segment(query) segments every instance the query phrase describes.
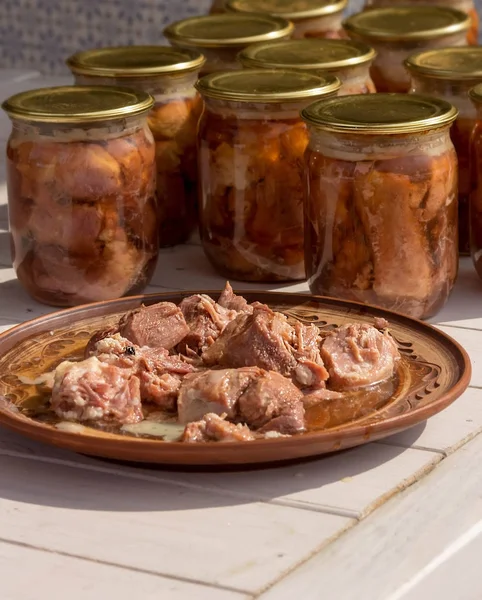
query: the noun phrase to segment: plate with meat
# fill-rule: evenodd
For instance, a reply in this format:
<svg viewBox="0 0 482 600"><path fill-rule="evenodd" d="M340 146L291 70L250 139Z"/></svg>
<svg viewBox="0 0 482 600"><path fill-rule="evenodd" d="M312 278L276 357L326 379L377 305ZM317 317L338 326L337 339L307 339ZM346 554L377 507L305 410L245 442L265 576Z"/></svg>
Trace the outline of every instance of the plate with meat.
<svg viewBox="0 0 482 600"><path fill-rule="evenodd" d="M126 461L190 465L254 464L303 458L333 452L374 441L399 432L431 417L457 399L469 384L471 372L468 355L453 339L427 324L378 308L331 298L275 292L234 292L228 283L223 291L144 295L78 307L50 314L23 324L0 335L0 424L29 437L90 455Z"/></svg>

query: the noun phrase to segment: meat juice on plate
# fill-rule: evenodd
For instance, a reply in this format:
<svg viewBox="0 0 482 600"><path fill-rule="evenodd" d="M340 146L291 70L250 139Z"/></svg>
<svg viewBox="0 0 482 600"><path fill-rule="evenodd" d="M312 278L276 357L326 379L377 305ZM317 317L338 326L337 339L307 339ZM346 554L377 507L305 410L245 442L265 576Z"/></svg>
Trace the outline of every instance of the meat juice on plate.
<svg viewBox="0 0 482 600"><path fill-rule="evenodd" d="M222 71L240 69L237 59L237 54L243 49L251 44L269 40L286 39L290 37L293 31L293 23L281 17L259 14L234 15L230 14L212 14L205 16L188 18L169 25L163 32L170 44L178 48L195 49L201 52L206 59L200 75Z"/></svg>
<svg viewBox="0 0 482 600"><path fill-rule="evenodd" d="M376 55L374 50L364 43L351 40L304 39L302 40L290 40L260 43L249 46L238 55L238 60L245 68L258 69L295 69L310 72L322 76L329 73L337 77L342 83L337 95L363 94L376 92L370 73L370 67Z"/></svg>
<svg viewBox="0 0 482 600"><path fill-rule="evenodd" d="M476 122L477 112L468 95L469 90L482 80L482 48L466 47L464 48L446 48L418 53L409 57L405 63L411 75L411 92L432 95L445 100L457 107L459 114L451 129L451 137L457 153L458 161L458 193L459 215L459 251L463 254L470 254L469 225L469 198L471 189L469 157L471 134Z"/></svg>
<svg viewBox="0 0 482 600"><path fill-rule="evenodd" d="M437 313L447 300L456 279L458 264L457 237L457 158L450 136L450 127L457 115L457 110L449 103L429 96L397 94L376 94L344 97L317 102L302 112L310 130L310 140L307 155L305 246L306 266L310 288L313 293L374 304L418 318L427 318Z"/></svg>
<svg viewBox="0 0 482 600"><path fill-rule="evenodd" d="M466 13L471 18L471 26L467 33L467 42L471 45L477 45L479 32L479 17L474 0L366 0L365 5L365 9L372 8L379 8L399 6L420 6L421 4L433 6L440 6L453 8Z"/></svg>
<svg viewBox="0 0 482 600"><path fill-rule="evenodd" d="M340 86L338 79L329 74L322 78L309 73L283 70L245 70L210 75L200 79L197 86L206 104L199 128L199 147L201 190L201 238L205 253L217 270L226 277L247 281L282 281L303 279L305 275L303 251L303 187L304 153L308 142L306 127L298 114L313 98L334 95Z"/></svg>
<svg viewBox="0 0 482 600"><path fill-rule="evenodd" d="M206 59L195 50L184 50L160 46L132 46L97 49L79 52L68 59L67 64L75 75L76 84L96 84L134 87L154 96L155 103L148 116L148 122L155 141L156 173L156 189L160 221L159 240L161 248L186 242L195 229L198 209L197 128L202 109L201 100L194 87L199 72Z"/></svg>
<svg viewBox="0 0 482 600"><path fill-rule="evenodd" d="M294 30L292 37L296 39L311 38L329 38L333 39L345 37L342 25L343 14L349 0L226 0L226 11L231 11L241 15L245 13L263 13L283 17L293 22Z"/></svg>
<svg viewBox="0 0 482 600"><path fill-rule="evenodd" d="M374 9L355 14L344 21L344 27L350 38L365 42L374 48L377 54L371 68L372 79L378 92L407 92L410 87L410 77L404 66L404 60L415 52L443 47L467 45L467 32L471 23L470 17L462 11L442 6L430 6L420 5Z"/></svg>
<svg viewBox="0 0 482 600"><path fill-rule="evenodd" d="M19 280L33 298L51 305L66 306L101 300L107 300L142 291L152 276L158 253L158 227L155 194L155 146L147 122L147 114L152 106L152 99L148 94L125 89L100 87L63 87L35 90L16 95L4 102L3 107L12 119L12 132L7 145L7 182L10 225L14 266Z"/></svg>
<svg viewBox="0 0 482 600"><path fill-rule="evenodd" d="M169 301L140 307L124 315L108 317L104 324L105 329L96 332L89 341L84 323L77 345L59 364L36 363L13 375L27 387L20 392L24 401L20 408L26 416L51 424L64 431L93 434L93 428L104 432L194 443L209 441L245 441L289 436L338 426L373 414L396 395L402 381L407 385L407 359L403 358L383 319L374 319L374 323L351 323L325 330L279 313L258 302L250 304L243 298L235 295L228 283L217 302L202 293L187 297L177 306Z"/></svg>

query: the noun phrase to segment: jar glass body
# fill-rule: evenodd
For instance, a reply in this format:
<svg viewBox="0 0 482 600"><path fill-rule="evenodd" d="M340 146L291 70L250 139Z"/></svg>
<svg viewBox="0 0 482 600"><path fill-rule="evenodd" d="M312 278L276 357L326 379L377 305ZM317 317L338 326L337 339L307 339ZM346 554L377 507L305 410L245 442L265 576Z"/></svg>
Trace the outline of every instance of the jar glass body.
<svg viewBox="0 0 482 600"><path fill-rule="evenodd" d="M371 63L365 63L365 64L349 67L345 67L334 70L330 70L330 73L338 77L341 82L341 86L338 92L338 96L357 94L365 94L376 93L376 88L370 73L370 67ZM319 75L322 75L327 72L321 70Z"/></svg>
<svg viewBox="0 0 482 600"><path fill-rule="evenodd" d="M477 45L479 32L479 17L474 0L365 0L365 9L372 8L381 8L399 6L418 6L422 5L444 6L460 10L468 14L471 18L472 22L471 27L467 33L467 42L471 45Z"/></svg>
<svg viewBox="0 0 482 600"><path fill-rule="evenodd" d="M145 116L94 125L63 125L30 123L14 120L12 132L7 145L7 180L9 215L14 268L21 283L34 299L44 303L57 306L71 306L90 302L113 299L142 291L152 277L158 254L158 221L155 194L155 150L153 138Z"/></svg>
<svg viewBox="0 0 482 600"><path fill-rule="evenodd" d="M433 315L444 305L455 282L458 266L457 232L457 158L447 127L426 133L382 136L329 133L310 127L310 143L306 154L307 172L305 183L305 261L311 293L374 304L418 318L427 318Z"/></svg>
<svg viewBox="0 0 482 600"><path fill-rule="evenodd" d="M199 74L201 76L216 72L237 70L243 68L238 59L238 54L250 44L240 45L230 45L214 47L202 47L184 46L179 42L172 41L171 44L181 48L190 49L194 49L203 54L206 60ZM287 35L275 39L289 39L291 35Z"/></svg>
<svg viewBox="0 0 482 600"><path fill-rule="evenodd" d="M470 246L472 259L476 270L482 280L482 106L477 105L476 110L476 123L472 132L470 154L471 185L470 204Z"/></svg>
<svg viewBox="0 0 482 600"><path fill-rule="evenodd" d="M226 12L225 7L225 0L213 0L211 4L211 7L209 11L209 14L220 14Z"/></svg>
<svg viewBox="0 0 482 600"><path fill-rule="evenodd" d="M336 39L345 38L346 36L342 26L344 10L338 12L326 15L304 19L298 19L293 21L295 28L292 37L293 39L314 38Z"/></svg>
<svg viewBox="0 0 482 600"><path fill-rule="evenodd" d="M156 190L158 201L160 230L159 241L161 247L172 246L187 241L197 225L198 199L197 138L197 128L202 109L202 102L194 87L198 77L198 70L175 75L169 74L143 78L103 77L75 75L76 83L83 85L110 85L135 87L151 94L156 102L148 117L148 122L155 141L157 181Z"/></svg>
<svg viewBox="0 0 482 600"><path fill-rule="evenodd" d="M453 34L441 36L434 39L429 39L418 41L385 41L370 39L350 33L350 37L365 42L375 49L377 53L371 68L371 76L378 92L393 92L404 93L410 90L410 77L403 63L410 55L420 51L452 46L467 46L465 31Z"/></svg>
<svg viewBox="0 0 482 600"><path fill-rule="evenodd" d="M454 82L427 77L417 73L411 73L411 92L436 96L449 102L458 108L459 114L451 129L451 135L458 157L458 195L459 217L459 249L460 253L468 255L470 251L469 228L469 199L471 187L469 159L471 134L476 122L476 110L468 96L469 91L478 81Z"/></svg>
<svg viewBox="0 0 482 600"><path fill-rule="evenodd" d="M303 157L308 141L307 130L298 113L311 101L282 104L268 104L228 101L205 98L205 108L199 127L201 195L200 228L203 247L210 261L223 276L244 281L283 281L305 279L303 246Z"/></svg>

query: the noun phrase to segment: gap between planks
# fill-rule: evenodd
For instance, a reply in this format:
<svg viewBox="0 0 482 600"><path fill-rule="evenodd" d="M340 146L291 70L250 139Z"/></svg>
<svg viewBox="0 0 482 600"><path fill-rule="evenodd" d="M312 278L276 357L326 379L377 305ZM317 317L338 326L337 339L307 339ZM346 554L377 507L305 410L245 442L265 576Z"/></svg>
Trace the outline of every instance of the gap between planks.
<svg viewBox="0 0 482 600"><path fill-rule="evenodd" d="M73 553L50 549L45 547L0 537L0 542L11 545L27 549L35 550L58 556L62 556L100 565L118 568L128 571L157 577L201 586L211 589L219 589L235 593L245 594L250 598L254 597L253 593L240 588L236 588L219 584L213 585L197 579L173 575L147 569L140 568L105 560L95 559ZM277 578L276 582L280 581Z"/></svg>
<svg viewBox="0 0 482 600"><path fill-rule="evenodd" d="M83 470L120 476L126 478L166 485L227 496L228 497L292 508L298 510L327 514L351 519L357 522L361 521L394 496L422 479L431 472L445 459L441 453L430 451L422 451L434 455L434 460L405 479L377 498L365 508L359 511L327 505L311 505L294 500L271 498L231 490L215 486L188 482L184 480L180 481L160 476L154 476L144 472L137 472L128 467L124 469L113 467L83 463L65 459L33 455L31 453L0 448L0 455L9 457L60 465ZM414 449L421 452L422 450Z"/></svg>

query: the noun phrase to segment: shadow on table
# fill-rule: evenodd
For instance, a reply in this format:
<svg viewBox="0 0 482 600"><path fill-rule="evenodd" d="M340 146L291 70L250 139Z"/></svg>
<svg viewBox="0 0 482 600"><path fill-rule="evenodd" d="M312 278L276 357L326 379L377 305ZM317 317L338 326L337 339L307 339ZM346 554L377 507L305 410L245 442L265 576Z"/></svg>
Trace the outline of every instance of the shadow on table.
<svg viewBox="0 0 482 600"><path fill-rule="evenodd" d="M0 456L0 498L23 503L78 510L133 512L152 511L181 511L206 508L243 505L296 494L344 481L348 485L350 478L375 469L406 451L404 447L372 443L368 452L356 448L313 460L247 469L231 469L227 472L203 472L200 468L192 469L188 476L185 469L145 466L126 469L114 461L90 460L77 461L71 453L65 453L65 460L40 460ZM408 444L417 440L426 425L422 424L412 429ZM36 443L32 458L42 452L42 446Z"/></svg>
<svg viewBox="0 0 482 600"><path fill-rule="evenodd" d="M8 221L8 214L7 205L0 205L0 223L4 222L7 223Z"/></svg>

